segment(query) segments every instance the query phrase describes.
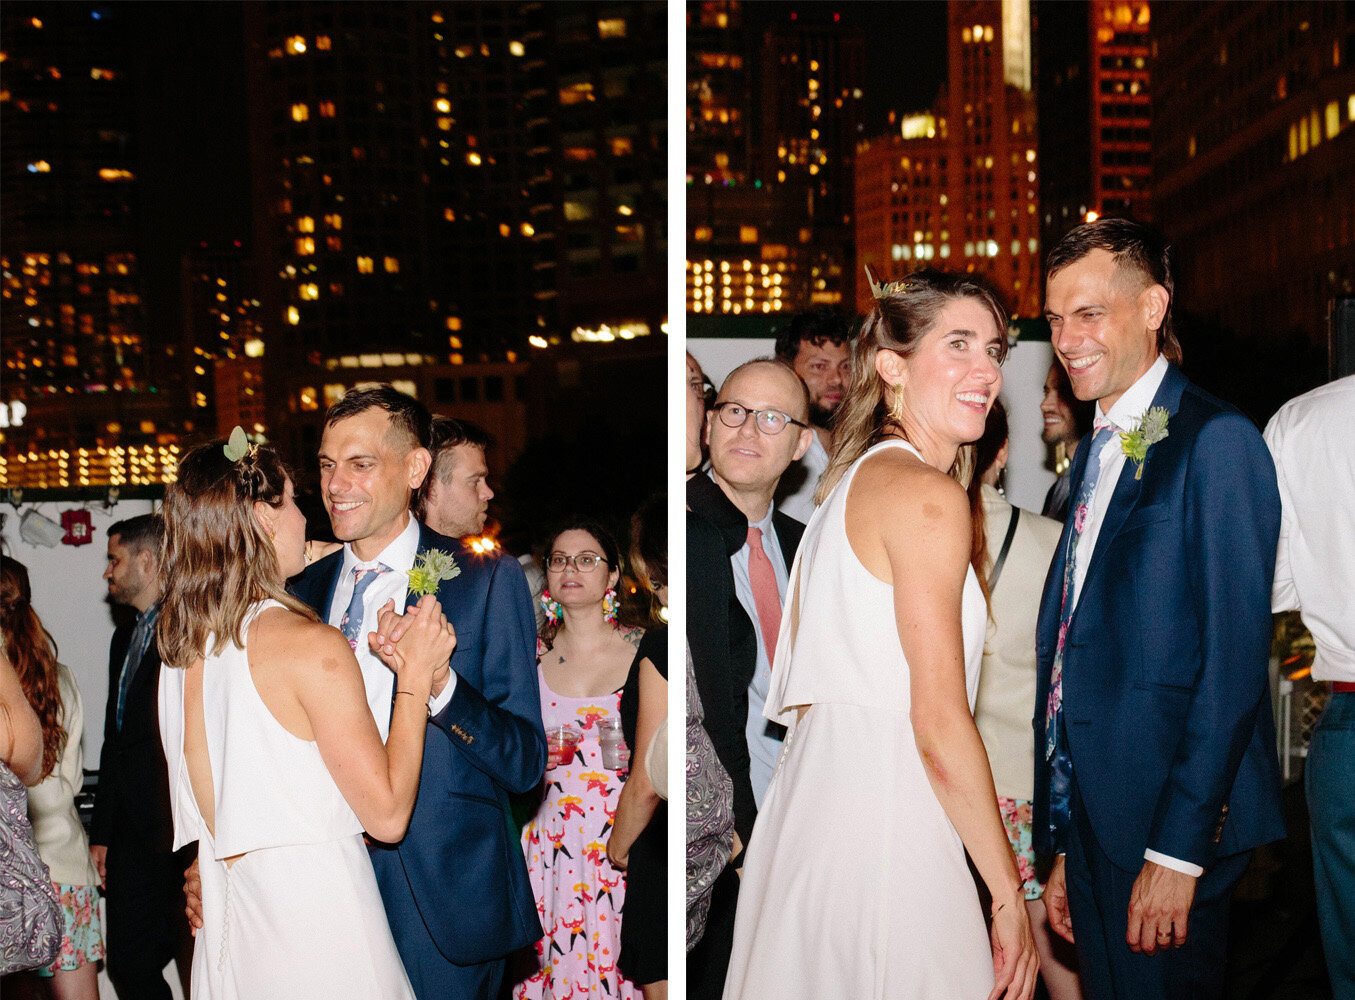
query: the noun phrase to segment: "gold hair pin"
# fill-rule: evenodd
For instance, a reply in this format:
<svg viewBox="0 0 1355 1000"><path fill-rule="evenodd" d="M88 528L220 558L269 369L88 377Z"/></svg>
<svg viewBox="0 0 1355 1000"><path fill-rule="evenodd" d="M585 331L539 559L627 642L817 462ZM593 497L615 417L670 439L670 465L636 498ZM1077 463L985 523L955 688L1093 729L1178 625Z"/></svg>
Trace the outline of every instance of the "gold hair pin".
<svg viewBox="0 0 1355 1000"><path fill-rule="evenodd" d="M891 295L908 291L911 287L908 279L884 283L878 281L870 265L865 263L864 267L873 297L878 301Z"/></svg>

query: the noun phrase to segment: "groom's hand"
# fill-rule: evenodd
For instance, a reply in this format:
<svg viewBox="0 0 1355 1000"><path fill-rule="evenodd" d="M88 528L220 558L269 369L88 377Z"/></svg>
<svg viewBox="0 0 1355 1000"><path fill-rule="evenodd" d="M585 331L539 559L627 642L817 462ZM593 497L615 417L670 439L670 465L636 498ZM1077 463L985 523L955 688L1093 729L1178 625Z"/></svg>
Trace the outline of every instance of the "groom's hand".
<svg viewBox="0 0 1355 1000"><path fill-rule="evenodd" d="M1046 884L1043 896L1050 924L1054 931L1069 942L1073 942L1074 938L1069 909L1066 879L1066 855L1060 853L1056 858L1052 871Z"/></svg>
<svg viewBox="0 0 1355 1000"><path fill-rule="evenodd" d="M1187 919L1196 889L1197 878L1147 860L1132 888L1128 911L1127 943L1133 951L1150 955L1185 944L1187 937Z"/></svg>
<svg viewBox="0 0 1355 1000"><path fill-rule="evenodd" d="M378 610L378 621L376 631L369 633L369 644L372 650L388 661L394 654L396 645L412 625L415 617L419 613L420 605L415 605L406 609L406 613L402 615L394 611L394 600L390 599ZM430 696L434 699L440 695L450 679L450 661L433 672Z"/></svg>

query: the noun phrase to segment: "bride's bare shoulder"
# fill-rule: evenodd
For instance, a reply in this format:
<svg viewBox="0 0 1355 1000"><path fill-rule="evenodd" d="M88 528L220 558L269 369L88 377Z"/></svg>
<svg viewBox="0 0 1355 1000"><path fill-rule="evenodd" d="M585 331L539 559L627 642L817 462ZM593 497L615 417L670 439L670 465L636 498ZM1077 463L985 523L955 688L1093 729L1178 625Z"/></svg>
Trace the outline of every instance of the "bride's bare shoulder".
<svg viewBox="0 0 1355 1000"><path fill-rule="evenodd" d="M968 499L963 487L952 477L928 464L908 449L901 448L882 449L862 462L852 482L852 499L862 501L872 507L883 508L895 515L920 514L930 519L959 511L968 513Z"/></svg>
<svg viewBox="0 0 1355 1000"><path fill-rule="evenodd" d="M272 651L278 659L293 664L318 664L332 669L353 656L351 648L341 632L329 625L312 619L285 607L276 606L267 608L260 613L256 622L252 652L257 657L261 652L265 658Z"/></svg>

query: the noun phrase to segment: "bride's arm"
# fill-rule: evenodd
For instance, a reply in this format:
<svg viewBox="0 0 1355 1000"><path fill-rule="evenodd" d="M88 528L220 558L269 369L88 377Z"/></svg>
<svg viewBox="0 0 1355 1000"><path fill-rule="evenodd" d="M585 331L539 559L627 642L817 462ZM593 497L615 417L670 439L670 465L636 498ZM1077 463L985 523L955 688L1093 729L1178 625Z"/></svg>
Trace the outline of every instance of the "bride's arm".
<svg viewBox="0 0 1355 1000"><path fill-rule="evenodd" d="M1033 991L1038 963L1025 910L1021 879L1000 816L988 759L967 701L961 610L963 589L970 556L971 528L967 496L955 480L939 475L921 474L910 477L906 490L892 491L891 514L878 522L893 581L895 616L900 642L909 667L912 726L919 755L935 795L960 836L993 898L995 987L993 995L1028 998Z"/></svg>
<svg viewBox="0 0 1355 1000"><path fill-rule="evenodd" d="M437 604L426 598L399 648L395 696L389 736L384 746L373 718L356 658L342 635L331 627L313 622L292 631L288 639L295 642L295 655L307 657L312 668L294 671L297 697L311 724L322 757L332 777L368 833L377 840L393 844L403 837L413 810L420 774L432 672L447 661L455 642Z"/></svg>

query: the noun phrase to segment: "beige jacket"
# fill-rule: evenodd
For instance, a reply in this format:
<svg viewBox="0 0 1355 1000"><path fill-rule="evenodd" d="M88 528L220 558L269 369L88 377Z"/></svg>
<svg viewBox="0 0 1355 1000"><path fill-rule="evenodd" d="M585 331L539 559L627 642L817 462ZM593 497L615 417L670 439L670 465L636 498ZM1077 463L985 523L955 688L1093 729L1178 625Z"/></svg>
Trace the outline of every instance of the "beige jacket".
<svg viewBox="0 0 1355 1000"><path fill-rule="evenodd" d="M63 705L63 726L68 734L65 747L53 773L29 790L28 811L41 858L49 867L53 882L77 886L98 884L98 878L90 857L87 838L78 818L74 800L83 785L83 706L77 686L68 668L58 663L60 689Z"/></svg>
<svg viewBox="0 0 1355 1000"><path fill-rule="evenodd" d="M1061 523L1023 509L1012 544L993 594L974 719L987 750L998 796L1030 801L1034 794L1034 740L1032 722L1035 710L1036 668L1036 628L1042 591L1062 529ZM990 486L981 487L990 568L999 553L1009 525L1012 506Z"/></svg>

